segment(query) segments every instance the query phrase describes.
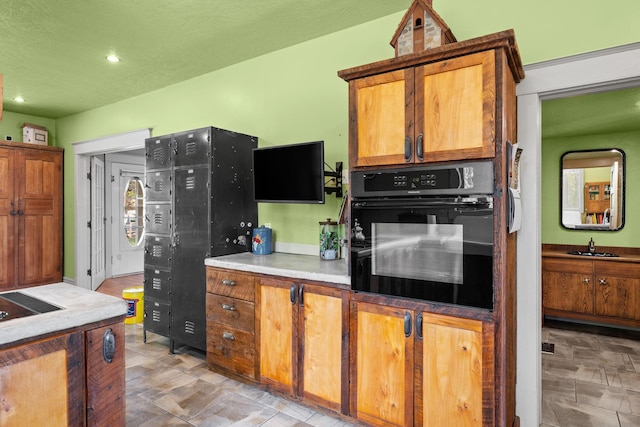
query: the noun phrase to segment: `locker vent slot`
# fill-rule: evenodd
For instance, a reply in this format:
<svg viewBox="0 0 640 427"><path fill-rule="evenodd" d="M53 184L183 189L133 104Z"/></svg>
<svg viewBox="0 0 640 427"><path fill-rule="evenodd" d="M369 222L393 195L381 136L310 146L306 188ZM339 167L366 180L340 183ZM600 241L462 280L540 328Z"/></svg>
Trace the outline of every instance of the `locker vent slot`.
<svg viewBox="0 0 640 427"><path fill-rule="evenodd" d="M194 155L197 153L196 149L197 147L195 142L188 142L185 146L185 154L188 156Z"/></svg>
<svg viewBox="0 0 640 427"><path fill-rule="evenodd" d="M187 320L186 322L185 320L185 333L191 334L195 334L195 323Z"/></svg>
<svg viewBox="0 0 640 427"><path fill-rule="evenodd" d="M162 319L161 312L158 310L153 310L152 313L152 321L155 322L161 322L161 317Z"/></svg>
<svg viewBox="0 0 640 427"><path fill-rule="evenodd" d="M162 225L163 223L163 217L162 213L158 213L160 212L154 214L154 223L157 225Z"/></svg>
<svg viewBox="0 0 640 427"><path fill-rule="evenodd" d="M161 287L162 283L161 279L157 278L153 278L152 283L152 288L155 290L160 290L162 286Z"/></svg>
<svg viewBox="0 0 640 427"><path fill-rule="evenodd" d="M163 253L163 247L161 246L155 245L153 246L152 255L154 257L161 257Z"/></svg>
<svg viewBox="0 0 640 427"><path fill-rule="evenodd" d="M159 147L155 147L153 153L153 159L156 161L160 162L164 162L164 152L163 148Z"/></svg>
<svg viewBox="0 0 640 427"><path fill-rule="evenodd" d="M162 181L156 181L154 184L154 190L157 192L162 192L164 189L164 182Z"/></svg>
<svg viewBox="0 0 640 427"><path fill-rule="evenodd" d="M186 189L188 190L192 190L196 188L196 180L195 176L191 176L186 179Z"/></svg>

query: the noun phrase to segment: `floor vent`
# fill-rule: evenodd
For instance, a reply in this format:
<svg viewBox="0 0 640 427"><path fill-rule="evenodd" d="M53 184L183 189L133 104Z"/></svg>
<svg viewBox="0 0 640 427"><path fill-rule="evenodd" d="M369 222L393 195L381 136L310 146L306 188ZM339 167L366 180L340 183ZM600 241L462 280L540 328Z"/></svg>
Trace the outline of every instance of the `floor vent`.
<svg viewBox="0 0 640 427"><path fill-rule="evenodd" d="M542 345L542 352L545 353L554 354L555 350L555 344L546 342L543 342Z"/></svg>

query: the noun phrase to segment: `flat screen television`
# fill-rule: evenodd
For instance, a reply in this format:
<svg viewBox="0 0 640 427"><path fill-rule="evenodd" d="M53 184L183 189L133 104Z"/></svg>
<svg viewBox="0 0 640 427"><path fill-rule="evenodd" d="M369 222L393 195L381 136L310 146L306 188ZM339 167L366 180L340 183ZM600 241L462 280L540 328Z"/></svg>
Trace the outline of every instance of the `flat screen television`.
<svg viewBox="0 0 640 427"><path fill-rule="evenodd" d="M253 150L254 197L257 202L280 203L297 203L320 204L325 203L324 178L324 141L319 141L258 148Z"/></svg>

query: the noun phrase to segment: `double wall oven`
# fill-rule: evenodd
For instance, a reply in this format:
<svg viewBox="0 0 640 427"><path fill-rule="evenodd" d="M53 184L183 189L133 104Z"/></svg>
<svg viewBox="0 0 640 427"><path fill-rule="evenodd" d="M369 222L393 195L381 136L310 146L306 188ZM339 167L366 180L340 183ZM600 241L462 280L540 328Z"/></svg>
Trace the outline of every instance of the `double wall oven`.
<svg viewBox="0 0 640 427"><path fill-rule="evenodd" d="M488 309L493 309L493 250L494 242L493 197L494 185L493 165L490 160L443 165L381 170L355 171L351 173L351 209L350 222L351 278L353 290Z"/></svg>

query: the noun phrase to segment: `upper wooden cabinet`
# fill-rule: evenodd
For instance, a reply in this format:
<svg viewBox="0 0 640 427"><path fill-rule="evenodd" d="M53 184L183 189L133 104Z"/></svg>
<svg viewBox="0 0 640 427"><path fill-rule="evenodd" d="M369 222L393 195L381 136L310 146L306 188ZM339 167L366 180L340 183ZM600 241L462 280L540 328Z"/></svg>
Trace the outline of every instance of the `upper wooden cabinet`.
<svg viewBox="0 0 640 427"><path fill-rule="evenodd" d="M506 122L514 114L505 110L516 107L513 102L501 102L508 97L514 97L516 84L523 76L511 31L402 57L341 71L338 75L349 82L349 148L350 168L486 158L494 158L496 141L509 135Z"/></svg>
<svg viewBox="0 0 640 427"><path fill-rule="evenodd" d="M62 281L62 207L63 193L62 174L63 150L59 148L18 143L0 142L0 235L4 236L0 241L0 290L58 282Z"/></svg>

